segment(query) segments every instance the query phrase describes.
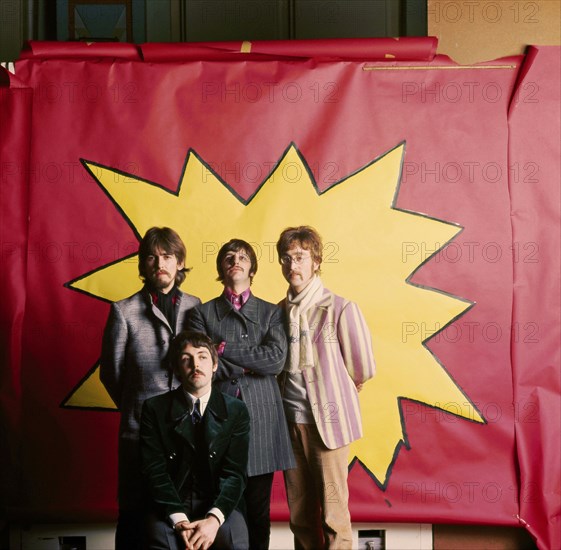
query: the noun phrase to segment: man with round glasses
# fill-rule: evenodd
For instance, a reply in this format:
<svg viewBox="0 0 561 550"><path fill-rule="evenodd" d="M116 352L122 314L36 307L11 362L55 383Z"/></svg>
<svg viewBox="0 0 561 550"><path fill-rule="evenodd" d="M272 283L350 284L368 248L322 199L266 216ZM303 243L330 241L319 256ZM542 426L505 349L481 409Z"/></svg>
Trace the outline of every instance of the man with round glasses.
<svg viewBox="0 0 561 550"><path fill-rule="evenodd" d="M363 436L358 391L364 382L374 376L375 368L370 334L362 313L356 304L336 295L324 287L320 278L323 247L321 237L314 228L307 226L285 228L276 244L283 275L289 284L287 296L282 304L286 312L289 347L287 361L282 374L278 377L297 468L284 472L290 514L290 526L294 536L296 550L323 548L352 549L352 533L348 502L348 463L349 443Z"/></svg>
<svg viewBox="0 0 561 550"><path fill-rule="evenodd" d="M225 287L220 296L192 310L187 324L189 329L207 334L217 346L218 356L218 367L214 384L221 391L244 401L249 411L251 421L247 487L245 493L250 549L268 550L270 534L270 502L274 472L294 467L294 461L276 375L282 371L285 363L287 346L281 308L255 296L251 291L251 284L258 267L257 257L253 248L248 242L240 239L232 239L220 248L216 261L218 279Z"/></svg>

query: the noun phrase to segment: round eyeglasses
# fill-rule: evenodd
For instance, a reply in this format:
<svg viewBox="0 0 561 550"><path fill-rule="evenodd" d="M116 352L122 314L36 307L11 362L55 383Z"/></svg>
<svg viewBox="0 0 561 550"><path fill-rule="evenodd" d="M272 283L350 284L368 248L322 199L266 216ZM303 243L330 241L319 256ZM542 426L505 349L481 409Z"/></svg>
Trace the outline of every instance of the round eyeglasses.
<svg viewBox="0 0 561 550"><path fill-rule="evenodd" d="M303 256L305 255L299 254L292 256L291 256L287 254L280 257L280 261L282 265L286 265L288 266L294 263L295 265L299 265L305 262L306 260L311 259L310 255Z"/></svg>

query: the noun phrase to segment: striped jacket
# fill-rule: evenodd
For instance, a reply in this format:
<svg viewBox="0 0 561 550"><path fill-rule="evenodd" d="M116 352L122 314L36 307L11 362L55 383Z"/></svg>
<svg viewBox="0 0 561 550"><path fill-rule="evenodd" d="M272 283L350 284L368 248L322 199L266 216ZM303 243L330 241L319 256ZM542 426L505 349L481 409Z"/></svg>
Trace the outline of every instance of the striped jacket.
<svg viewBox="0 0 561 550"><path fill-rule="evenodd" d="M323 298L307 312L308 322L312 336L314 359L314 366L303 370L308 398L314 415L316 425L324 443L330 449L335 449L348 444L362 436L362 424L358 394L356 386L373 377L375 370L371 339L367 324L357 304L336 295L324 288ZM287 372L285 371L278 377L282 395L284 393L284 384ZM286 309L286 298L281 304Z"/></svg>
<svg viewBox="0 0 561 550"><path fill-rule="evenodd" d="M248 470L248 477L294 468L295 463L276 376L283 368L286 357L286 336L284 330L282 309L277 306L251 295L248 300L238 312L223 295L193 309L189 313L187 324L188 328L206 333L215 343L226 342L223 354L219 360L214 386L224 393L242 398L249 410L251 422Z"/></svg>

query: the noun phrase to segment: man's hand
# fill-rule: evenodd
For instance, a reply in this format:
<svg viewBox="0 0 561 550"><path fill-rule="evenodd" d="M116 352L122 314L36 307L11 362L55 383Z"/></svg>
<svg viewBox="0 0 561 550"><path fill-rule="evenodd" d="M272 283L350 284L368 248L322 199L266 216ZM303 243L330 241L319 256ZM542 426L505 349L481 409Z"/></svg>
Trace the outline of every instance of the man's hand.
<svg viewBox="0 0 561 550"><path fill-rule="evenodd" d="M174 526L174 530L183 540L186 545L186 550L188 550L191 548L188 546L187 537L187 531L186 531L189 525L191 525L190 522L186 521L179 521L181 522L177 522Z"/></svg>
<svg viewBox="0 0 561 550"><path fill-rule="evenodd" d="M190 522L180 522L175 525L175 531L179 533L186 545L186 550L207 550L213 543L216 537L217 532L220 526L218 519L214 515L210 515L206 518L201 520Z"/></svg>

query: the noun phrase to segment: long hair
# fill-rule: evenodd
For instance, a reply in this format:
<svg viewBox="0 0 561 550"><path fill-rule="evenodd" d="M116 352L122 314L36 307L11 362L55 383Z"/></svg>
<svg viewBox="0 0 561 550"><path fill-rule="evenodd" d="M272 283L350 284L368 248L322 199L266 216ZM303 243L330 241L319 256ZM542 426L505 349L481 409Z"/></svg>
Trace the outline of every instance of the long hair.
<svg viewBox="0 0 561 550"><path fill-rule="evenodd" d="M323 245L321 236L312 226L298 226L296 227L290 227L283 230L276 245L277 252L279 261L295 244L300 246L301 248L309 251L313 262L317 263L318 267L316 273L320 274L320 268L322 261L322 257Z"/></svg>
<svg viewBox="0 0 561 550"><path fill-rule="evenodd" d="M145 268L148 256L155 253L157 249L175 255L178 263L183 263L183 269L177 271L175 279L175 283L178 288L181 285L190 269L185 267L186 251L185 245L178 234L172 229L168 227L152 227L147 231L139 245L138 266L140 278L145 282L146 276Z"/></svg>

